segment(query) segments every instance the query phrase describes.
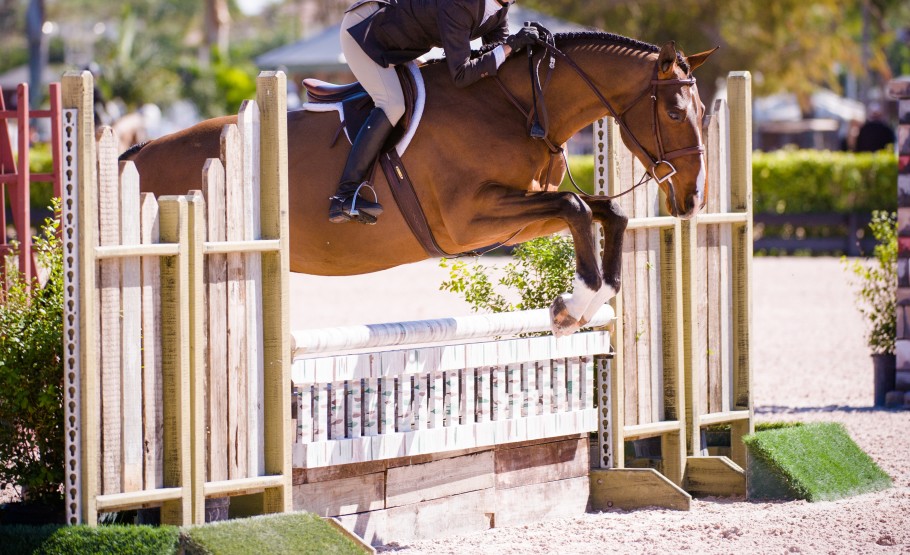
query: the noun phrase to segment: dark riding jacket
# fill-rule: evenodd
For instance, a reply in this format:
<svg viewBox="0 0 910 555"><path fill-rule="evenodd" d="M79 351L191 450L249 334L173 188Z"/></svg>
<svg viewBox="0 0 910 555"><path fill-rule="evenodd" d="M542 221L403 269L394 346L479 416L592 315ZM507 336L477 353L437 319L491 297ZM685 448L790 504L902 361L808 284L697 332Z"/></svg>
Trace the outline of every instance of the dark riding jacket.
<svg viewBox="0 0 910 555"><path fill-rule="evenodd" d="M509 3L482 24L485 8L485 0L361 0L353 5L349 10L371 1L386 5L382 10L347 30L370 58L383 67L408 62L428 52L431 48L439 46L444 49L448 66L456 86L465 87L484 77L497 74L496 59L492 52L487 52L477 58L471 59L470 41L479 37L486 44L503 42L508 36L507 18Z"/></svg>

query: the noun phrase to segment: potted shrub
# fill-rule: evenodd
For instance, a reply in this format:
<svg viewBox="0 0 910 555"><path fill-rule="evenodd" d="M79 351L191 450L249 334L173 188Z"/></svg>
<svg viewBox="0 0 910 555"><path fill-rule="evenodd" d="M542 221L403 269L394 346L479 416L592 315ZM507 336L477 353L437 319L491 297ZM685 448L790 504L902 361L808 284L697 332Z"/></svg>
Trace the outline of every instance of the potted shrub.
<svg viewBox="0 0 910 555"><path fill-rule="evenodd" d="M896 294L897 288L897 243L896 214L883 211L875 211L870 228L877 242L871 262L854 261L847 264L848 271L852 273L859 288L856 295L857 305L867 324L868 328L866 339L873 359L875 389L874 394L875 406L885 406L885 395L895 387L896 360L895 351L897 312Z"/></svg>

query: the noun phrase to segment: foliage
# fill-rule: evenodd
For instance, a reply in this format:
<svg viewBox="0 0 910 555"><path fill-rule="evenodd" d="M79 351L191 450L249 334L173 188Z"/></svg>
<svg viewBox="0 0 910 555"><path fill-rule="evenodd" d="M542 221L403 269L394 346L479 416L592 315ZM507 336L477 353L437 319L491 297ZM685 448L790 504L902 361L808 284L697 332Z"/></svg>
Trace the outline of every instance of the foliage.
<svg viewBox="0 0 910 555"><path fill-rule="evenodd" d="M503 268L504 275L496 283L505 290L500 292L492 282L487 268L477 263L470 265L463 261L450 262L444 258L440 263L441 267L450 269L450 279L441 284L440 289L459 294L471 305L474 311L503 312L517 310L527 310L547 307L555 297L564 292L571 292L575 266L574 246L571 238L555 235L531 240L516 247L513 253L514 260ZM517 295L518 301L512 300Z"/></svg>
<svg viewBox="0 0 910 555"><path fill-rule="evenodd" d="M0 544L8 555L30 555L34 553L38 553L43 543L62 526L58 524L48 524L39 526L25 525L0 525Z"/></svg>
<svg viewBox="0 0 910 555"><path fill-rule="evenodd" d="M800 426L792 426L758 432L743 439L751 455L785 484L794 497L811 501L827 501L888 488L892 485L890 478L849 436L841 423L813 423Z"/></svg>
<svg viewBox="0 0 910 555"><path fill-rule="evenodd" d="M184 529L183 546L187 555L207 555L211 554L234 555L259 555L263 553L326 554L360 554L364 551L352 540L344 536L318 516L311 513L300 512L280 515L272 515L220 522Z"/></svg>
<svg viewBox="0 0 910 555"><path fill-rule="evenodd" d="M895 353L896 325L897 253L898 249L897 241L896 216L894 212L875 211L870 226L872 232L878 243L874 249L873 260L869 263L858 261L847 262L846 258L842 259L848 270L857 280L859 287L856 296L858 308L868 324L867 343L874 354L891 354Z"/></svg>
<svg viewBox="0 0 910 555"><path fill-rule="evenodd" d="M568 157L569 168L576 184L588 194L593 194L595 169L593 155L573 155ZM560 185L560 190L565 191L575 191L567 172Z"/></svg>
<svg viewBox="0 0 910 555"><path fill-rule="evenodd" d="M891 150L872 153L856 153L790 149L765 153L759 151L753 152L753 208L756 213L868 213L880 208L896 210L895 183L897 179L897 158ZM569 164L577 183L584 188L590 189L594 179L593 155L569 157ZM561 186L561 190L573 190L567 176Z"/></svg>
<svg viewBox="0 0 910 555"><path fill-rule="evenodd" d="M19 278L12 278L4 305L0 303L0 462L0 489L12 482L29 500L44 501L59 500L64 471L63 382L63 274L62 247L58 236L59 218L46 221L34 243L40 266L48 270L49 276L43 289L36 281L30 284ZM59 217L59 201L52 208Z"/></svg>
<svg viewBox="0 0 910 555"><path fill-rule="evenodd" d="M809 150L780 150L768 153L758 152L753 153L753 210L758 213L809 213L828 212L851 213L868 213L881 208L892 210L896 208L895 184L897 179L897 157L890 150L873 153L855 153Z"/></svg>
<svg viewBox="0 0 910 555"><path fill-rule="evenodd" d="M678 0L671 3L658 0L642 0L635 2L592 2L584 0L526 0L523 5L574 21L659 44L673 39L689 54L720 46L720 51L698 71L702 100L712 99L714 83L732 70L750 70L756 78L754 82L755 94L760 95L786 90L798 93L803 100L820 85L838 89L844 72L848 71L860 77L871 74L881 85L910 62L910 49L900 49L897 35L906 24L910 9L904 0L821 0L810 2L795 0L773 0L766 2L751 0L732 0L719 9L717 3L709 0ZM863 9L868 10L866 32L869 39L868 60L863 55Z"/></svg>
<svg viewBox="0 0 910 555"><path fill-rule="evenodd" d="M113 553L129 555L161 555L176 554L179 548L180 530L173 526L159 526L161 527L113 525L96 527L82 526L68 526L59 528L43 541L35 551L24 551L20 553L37 553L43 555L66 555L78 553Z"/></svg>

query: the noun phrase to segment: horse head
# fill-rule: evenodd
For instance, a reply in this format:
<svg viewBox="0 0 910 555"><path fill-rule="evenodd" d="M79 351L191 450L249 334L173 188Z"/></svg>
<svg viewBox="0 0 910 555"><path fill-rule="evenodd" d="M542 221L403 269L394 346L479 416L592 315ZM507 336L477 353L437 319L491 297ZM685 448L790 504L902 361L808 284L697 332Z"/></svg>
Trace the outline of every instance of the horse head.
<svg viewBox="0 0 910 555"><path fill-rule="evenodd" d="M685 219L691 218L704 206L707 186L707 170L702 137L702 122L706 109L699 97L697 85L692 74L717 48L687 57L677 54L675 43L671 41L661 48L649 83L619 116L622 140L648 170L666 196L666 206L670 214Z"/></svg>

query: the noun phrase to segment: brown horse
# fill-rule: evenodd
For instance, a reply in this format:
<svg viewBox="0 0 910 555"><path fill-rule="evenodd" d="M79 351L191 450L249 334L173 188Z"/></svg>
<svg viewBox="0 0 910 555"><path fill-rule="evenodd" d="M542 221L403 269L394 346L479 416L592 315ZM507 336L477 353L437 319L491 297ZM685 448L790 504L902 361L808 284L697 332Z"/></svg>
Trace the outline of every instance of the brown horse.
<svg viewBox="0 0 910 555"><path fill-rule="evenodd" d="M453 87L445 64L428 64L422 68L427 93L423 120L403 158L438 246L450 253L466 252L500 242L514 244L569 228L576 246L576 275L573 293L556 298L551 308L554 331L561 335L575 332L620 288L622 239L627 219L616 203L607 198L556 191L546 180L552 153L543 141L529 138L527 120L493 79L483 79L465 90ZM703 203L706 179L701 130L704 109L691 74L712 52L683 57L671 42L661 48L624 37L601 33L556 34L555 45L566 57L559 57L546 89L549 143L561 146L575 133L605 115L618 115L623 141L662 183L669 213L685 219L695 214ZM329 224L326 213L349 148L345 140L332 145L339 124L337 114L296 111L288 114L291 271L321 275L351 275L376 271L428 258L398 210L382 172L376 172L376 191L387 209L376 225ZM181 194L198 181L205 159L219 156L221 128L237 118L223 117L202 122L186 130L152 141L132 155L142 178L142 189L159 194ZM526 108L533 104L527 57L522 54L508 59L499 69L501 84ZM602 260L597 260L592 221L601 222L607 236ZM559 184L565 169L559 168L551 182Z"/></svg>

